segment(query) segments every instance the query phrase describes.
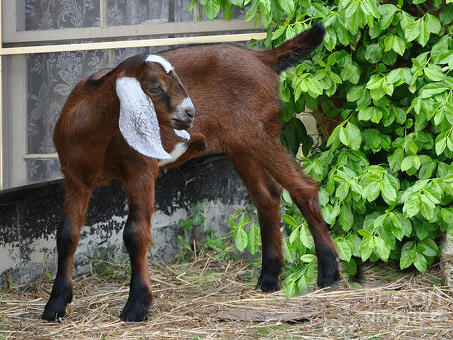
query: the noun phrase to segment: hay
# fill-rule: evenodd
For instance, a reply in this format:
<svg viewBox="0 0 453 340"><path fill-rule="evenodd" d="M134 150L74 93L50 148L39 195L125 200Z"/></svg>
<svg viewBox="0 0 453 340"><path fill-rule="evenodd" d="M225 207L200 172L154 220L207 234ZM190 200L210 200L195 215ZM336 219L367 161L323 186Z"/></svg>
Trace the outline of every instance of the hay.
<svg viewBox="0 0 453 340"><path fill-rule="evenodd" d="M220 259L208 254L201 254L190 263L180 263L165 267L153 263L150 267L154 297L153 304L148 321L141 323L126 323L119 321L119 314L127 299L128 285L114 278L122 278L127 267L116 264L112 266L119 274L113 277L111 272L105 277L96 273L76 278L74 284L74 301L69 305L66 317L58 322L50 323L41 320L40 316L51 289L51 281L46 279L38 280L33 284L24 285L2 292L0 296L0 339L65 339L76 338L113 339L162 338L220 338L225 339L254 338L361 338L410 339L421 337L445 339L453 336L453 289L434 285L440 280L436 267L423 276L410 273L397 277L389 266L368 267L363 270L359 289L354 289L358 284L343 284L339 290L331 291L312 289L303 295L293 298L285 298L281 292L266 295L254 289L257 273L256 269L251 273L250 265L241 261Z"/></svg>

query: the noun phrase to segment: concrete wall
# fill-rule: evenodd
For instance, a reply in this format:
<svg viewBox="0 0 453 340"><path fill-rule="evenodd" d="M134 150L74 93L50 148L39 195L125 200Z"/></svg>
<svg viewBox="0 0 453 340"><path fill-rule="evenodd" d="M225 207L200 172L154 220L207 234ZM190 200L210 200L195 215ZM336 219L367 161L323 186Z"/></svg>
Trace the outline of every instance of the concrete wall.
<svg viewBox="0 0 453 340"><path fill-rule="evenodd" d="M192 160L179 168L172 169L160 175L156 187L156 211L153 216L152 231L154 240L153 255L159 262L168 263L178 252L177 235L183 233L178 223L179 219L188 217L191 213L190 203L199 203L206 199L210 208L206 215L206 226L222 233L228 230L225 220L233 211L234 207L243 208L250 204L248 194L229 161L224 156L212 155ZM57 227L61 223L64 195L62 184L59 180L43 184L25 187L0 193L0 281L4 281L6 274L16 283L32 280L42 272L54 274L56 269L56 244L55 239ZM110 186L96 190L90 203L86 221L75 257L75 275L89 271L89 258L108 253L118 258L127 257L123 245L122 232L127 216L127 208L125 195L119 182L113 182Z"/></svg>

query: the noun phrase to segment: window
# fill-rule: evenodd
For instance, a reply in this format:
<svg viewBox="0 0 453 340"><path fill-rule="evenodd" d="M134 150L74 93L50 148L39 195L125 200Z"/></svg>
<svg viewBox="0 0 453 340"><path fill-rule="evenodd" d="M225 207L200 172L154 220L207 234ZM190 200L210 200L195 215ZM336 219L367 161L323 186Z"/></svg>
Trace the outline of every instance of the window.
<svg viewBox="0 0 453 340"><path fill-rule="evenodd" d="M113 66L130 56L142 52L157 53L169 47L197 43L233 41L246 41L252 38L261 39L265 34L256 32L252 23L245 23L243 19L246 11L235 8L230 23L220 17L213 21L208 21L197 7L189 11L190 0L3 0L1 8L2 25L0 50L1 60L0 106L2 110L0 117L0 189L8 188L60 178L58 159L52 141L52 131L64 103L73 86L83 77L107 66Z"/></svg>

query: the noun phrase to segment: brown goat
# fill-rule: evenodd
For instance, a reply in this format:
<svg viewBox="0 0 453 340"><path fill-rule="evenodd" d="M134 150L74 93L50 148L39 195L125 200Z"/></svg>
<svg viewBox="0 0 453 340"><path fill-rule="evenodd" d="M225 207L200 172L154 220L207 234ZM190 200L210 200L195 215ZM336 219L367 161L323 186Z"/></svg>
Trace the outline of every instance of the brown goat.
<svg viewBox="0 0 453 340"><path fill-rule="evenodd" d="M129 214L124 233L124 240L130 256L132 273L129 299L120 316L122 320L139 321L146 319L152 298L146 262L146 252L151 241L150 226L154 205L154 183L160 168L172 167L205 152L225 153L231 160L250 193L258 210L262 239L262 267L257 286L266 292L279 290L279 277L283 264L279 209L282 188L286 189L307 220L314 239L318 263L318 285L322 287L333 285L339 278L336 249L321 214L317 184L301 172L280 143L280 124L279 73L296 64L316 48L322 41L325 31L321 24L316 26L274 49L266 51L255 51L225 44L174 49L160 54L172 64L176 73L167 74L157 63L142 62L147 56L132 57L112 70L104 71L80 82L68 98L54 132L54 142L59 154L66 192L64 221L57 234L58 270L51 296L43 314L44 319L51 320L64 315L66 306L72 299L72 272L73 258L91 193L94 188L114 178L122 179L128 199ZM139 80L144 91L151 96L159 121L163 148L171 153L172 159L141 155L134 146L130 146L118 126L121 121L119 98L115 94L115 83L119 77L134 77ZM186 95L175 74L179 76L196 108L197 116L192 127L188 129L190 141L186 142L173 132L173 128L188 128L168 119L169 114ZM162 85L160 94L148 91L150 78ZM188 113L193 119L193 110Z"/></svg>

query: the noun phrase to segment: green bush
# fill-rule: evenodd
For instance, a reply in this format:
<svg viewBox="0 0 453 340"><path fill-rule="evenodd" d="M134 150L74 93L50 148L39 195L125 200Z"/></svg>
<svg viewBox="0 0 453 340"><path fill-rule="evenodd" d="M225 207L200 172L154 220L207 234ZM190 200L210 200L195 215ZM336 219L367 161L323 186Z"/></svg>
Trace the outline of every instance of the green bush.
<svg viewBox="0 0 453 340"><path fill-rule="evenodd" d="M326 36L322 46L307 60L281 74L281 98L285 105L283 142L294 154L301 143L305 144L304 153L308 154L311 143L303 125L295 118L294 113L311 110L319 123L326 142L302 160L304 171L320 183L320 198L324 219L330 225L332 234L347 272L354 275L358 262L394 259L399 261L401 270L413 266L422 272L439 256L437 242L442 232L453 234L453 68L453 1L431 0L394 1L354 0L325 1L317 0L249 0L243 1L205 0L200 2L209 18L214 18L221 8L227 19L230 5L249 6L245 19L259 21L267 31L267 38L254 44L267 48L277 45L308 28L315 22L322 22L326 28ZM306 224L288 198L284 203L288 213L283 216L288 237L284 243L285 258L291 265L287 269L285 286L289 295L302 289L313 280L313 269L307 269L313 262L313 245L306 240ZM338 119L338 124L329 136L322 124L325 118Z"/></svg>

